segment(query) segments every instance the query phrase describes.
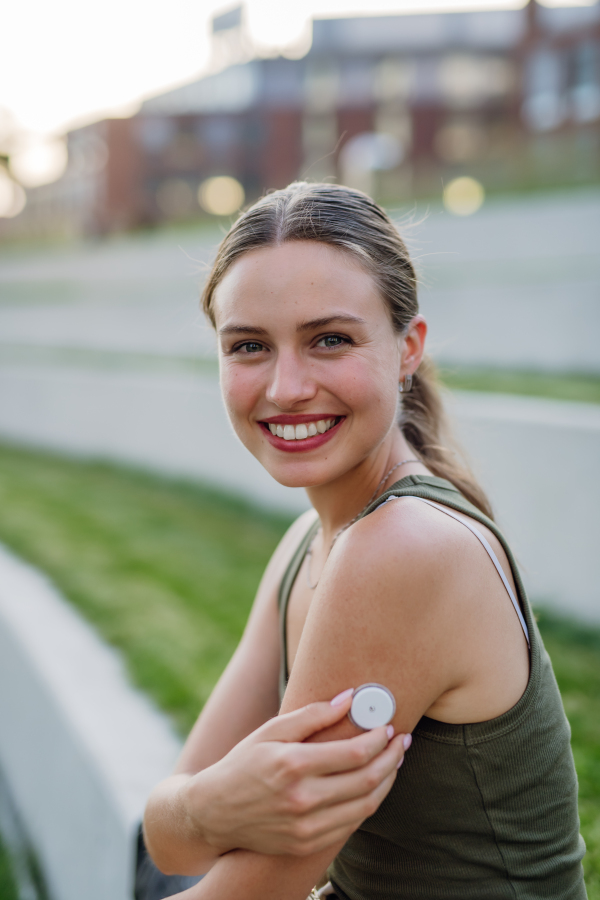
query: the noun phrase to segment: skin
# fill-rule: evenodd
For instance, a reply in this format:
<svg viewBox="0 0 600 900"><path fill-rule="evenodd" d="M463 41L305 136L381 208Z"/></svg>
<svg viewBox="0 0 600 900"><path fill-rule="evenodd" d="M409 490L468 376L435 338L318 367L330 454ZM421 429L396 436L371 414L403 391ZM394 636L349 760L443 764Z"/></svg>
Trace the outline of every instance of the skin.
<svg viewBox="0 0 600 900"><path fill-rule="evenodd" d="M265 572L242 640L191 732L173 776L160 783L149 798L144 819L145 843L157 866L167 874L203 874L222 855L239 847L263 853L302 857L344 841L377 806L390 789L404 754L403 734L392 739L383 727L345 741L310 746L303 742L347 715L350 698L333 708L328 702L311 704L289 715L277 716L279 701L277 686L280 659L277 599L278 587L290 557L314 516L313 512L302 515L283 538Z"/></svg>
<svg viewBox="0 0 600 900"><path fill-rule="evenodd" d="M371 276L348 254L315 242L293 242L249 252L231 267L216 291L216 319L220 343L222 392L231 421L242 442L281 484L305 487L322 526L312 550L311 579L319 578L316 590L309 590L303 570L291 591L287 628L290 679L281 710L283 715L332 696L352 685L375 681L385 684L398 699L393 728L403 734L411 731L424 713L447 723L476 722L494 718L514 706L526 688L529 670L527 644L507 594L487 555L471 532L435 509L408 497L388 503L341 534L331 550L334 537L365 505L390 467L415 455L396 425L399 381L420 365L427 327L418 315L401 336L395 332L387 309ZM177 897L187 898L302 900L346 840L341 834L338 841L300 857L236 850L218 859L202 882ZM288 452L271 439L264 424L281 416L337 420L329 438L317 447ZM209 757L208 746L226 748L232 739L232 724L223 740L207 734L206 723L200 722L189 752L191 769ZM235 676L253 678L252 689L273 693L275 670L274 659L253 675L242 660ZM348 741L359 731L345 717L318 732L312 741ZM261 648L273 640L274 611L265 595L263 613L255 612L262 627ZM225 683L219 699L240 711L239 681ZM510 582L512 577L506 556L493 533L476 523L495 551ZM407 474L429 474L420 463L409 463L393 474L388 484ZM289 559L289 545L280 555Z"/></svg>

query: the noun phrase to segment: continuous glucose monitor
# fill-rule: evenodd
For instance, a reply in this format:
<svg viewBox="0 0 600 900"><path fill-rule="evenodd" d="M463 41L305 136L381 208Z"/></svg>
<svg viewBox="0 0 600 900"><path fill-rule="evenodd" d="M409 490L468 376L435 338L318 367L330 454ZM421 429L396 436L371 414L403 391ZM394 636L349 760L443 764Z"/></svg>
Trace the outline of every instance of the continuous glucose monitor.
<svg viewBox="0 0 600 900"><path fill-rule="evenodd" d="M370 730L388 724L392 719L395 713L396 707L394 696L386 687L376 683L367 683L357 688L354 692L350 710L348 716L352 723L363 730Z"/></svg>

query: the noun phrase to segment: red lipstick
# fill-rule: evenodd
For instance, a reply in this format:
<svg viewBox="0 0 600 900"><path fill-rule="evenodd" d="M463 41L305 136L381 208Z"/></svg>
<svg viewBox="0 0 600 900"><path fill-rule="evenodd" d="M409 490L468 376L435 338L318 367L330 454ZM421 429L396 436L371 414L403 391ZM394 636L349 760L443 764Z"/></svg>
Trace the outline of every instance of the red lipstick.
<svg viewBox="0 0 600 900"><path fill-rule="evenodd" d="M306 452L319 448L330 440L337 433L346 418L329 415L299 415L295 416L281 415L262 420L259 424L271 445L280 450L290 453ZM303 439L293 440L287 440L271 433L267 423L278 425L297 425L337 417L339 421L324 433L320 433Z"/></svg>

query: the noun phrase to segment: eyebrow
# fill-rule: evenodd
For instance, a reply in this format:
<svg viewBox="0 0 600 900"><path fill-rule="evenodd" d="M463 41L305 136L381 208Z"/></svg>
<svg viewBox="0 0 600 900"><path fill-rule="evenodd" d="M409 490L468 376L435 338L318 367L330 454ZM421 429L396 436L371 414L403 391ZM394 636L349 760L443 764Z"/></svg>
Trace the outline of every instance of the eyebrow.
<svg viewBox="0 0 600 900"><path fill-rule="evenodd" d="M236 334L265 335L268 333L266 329L256 326L232 324L219 329L219 335Z"/></svg>
<svg viewBox="0 0 600 900"><path fill-rule="evenodd" d="M357 324L365 324L365 320L359 317L346 314L340 314L327 317L319 318L307 321L298 325L296 329L298 331L306 331L321 327L326 327L334 323Z"/></svg>
<svg viewBox="0 0 600 900"><path fill-rule="evenodd" d="M334 323L357 324L364 324L365 320L359 317L349 315L342 314L314 319L298 324L296 328L298 332L308 331L321 327L326 327ZM262 327L239 324L230 324L218 330L220 335L234 334L265 335L269 332Z"/></svg>

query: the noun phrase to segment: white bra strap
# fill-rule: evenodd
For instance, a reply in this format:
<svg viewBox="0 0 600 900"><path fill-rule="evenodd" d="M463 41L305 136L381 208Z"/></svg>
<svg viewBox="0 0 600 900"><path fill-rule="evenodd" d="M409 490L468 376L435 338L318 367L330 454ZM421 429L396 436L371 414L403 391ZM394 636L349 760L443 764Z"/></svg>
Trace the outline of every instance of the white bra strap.
<svg viewBox="0 0 600 900"><path fill-rule="evenodd" d="M498 573L511 600L513 606L520 622L529 647L530 645L529 632L518 602L501 566L496 555L488 541L480 531L472 525L448 509L424 498L411 495L414 498L431 506L446 514L465 526L476 536L487 552ZM387 500L400 499L394 495Z"/></svg>

